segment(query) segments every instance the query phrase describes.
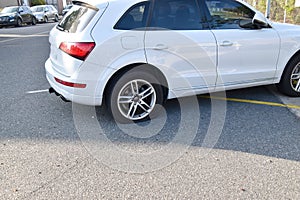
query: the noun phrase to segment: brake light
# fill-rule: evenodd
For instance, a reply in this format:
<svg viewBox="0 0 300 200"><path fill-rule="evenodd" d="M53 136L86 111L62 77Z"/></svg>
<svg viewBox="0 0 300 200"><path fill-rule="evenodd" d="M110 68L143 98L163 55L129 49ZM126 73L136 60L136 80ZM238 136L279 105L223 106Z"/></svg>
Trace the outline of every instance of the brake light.
<svg viewBox="0 0 300 200"><path fill-rule="evenodd" d="M86 84L77 83L67 82L62 80L55 77L55 79L54 77L55 81L61 84L69 87L80 88L86 88Z"/></svg>
<svg viewBox="0 0 300 200"><path fill-rule="evenodd" d="M95 47L95 43L93 42L62 42L59 47L59 49L73 57L81 60L85 60L87 57L91 52L94 48Z"/></svg>

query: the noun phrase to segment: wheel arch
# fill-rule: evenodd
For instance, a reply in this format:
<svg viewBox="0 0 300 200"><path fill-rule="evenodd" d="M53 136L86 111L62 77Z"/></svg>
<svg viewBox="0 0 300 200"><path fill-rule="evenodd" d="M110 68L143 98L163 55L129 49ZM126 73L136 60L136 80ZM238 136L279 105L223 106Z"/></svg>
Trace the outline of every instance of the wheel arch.
<svg viewBox="0 0 300 200"><path fill-rule="evenodd" d="M145 70L153 75L158 78L159 81L162 82L163 90L163 96L164 100L166 100L168 96L168 92L169 88L167 80L165 76L162 72L161 70L154 66L146 63L131 63L133 64L129 64L120 68L111 75L106 83L106 84L103 91L103 103L106 104L106 98L110 88L113 84L115 80L119 78L127 72L133 69L143 65L147 66L147 68L143 67L141 68L144 70Z"/></svg>
<svg viewBox="0 0 300 200"><path fill-rule="evenodd" d="M288 67L293 60L298 57L300 58L300 48L298 51L293 54L294 55L290 57L290 58L283 69L282 73L281 74L279 81L281 81L284 76L285 73Z"/></svg>
<svg viewBox="0 0 300 200"><path fill-rule="evenodd" d="M17 16L16 20L17 18L17 20L20 19L22 23L24 22L22 16Z"/></svg>

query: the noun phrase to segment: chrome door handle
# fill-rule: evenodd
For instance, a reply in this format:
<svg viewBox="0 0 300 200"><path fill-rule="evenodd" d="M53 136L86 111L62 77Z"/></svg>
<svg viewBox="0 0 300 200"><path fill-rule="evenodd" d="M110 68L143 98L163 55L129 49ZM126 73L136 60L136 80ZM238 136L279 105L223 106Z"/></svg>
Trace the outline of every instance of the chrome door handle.
<svg viewBox="0 0 300 200"><path fill-rule="evenodd" d="M161 50L168 49L168 47L166 45L162 44L158 44L153 48L156 50Z"/></svg>
<svg viewBox="0 0 300 200"><path fill-rule="evenodd" d="M224 47L228 46L232 46L234 44L232 42L228 41L224 41L219 45Z"/></svg>

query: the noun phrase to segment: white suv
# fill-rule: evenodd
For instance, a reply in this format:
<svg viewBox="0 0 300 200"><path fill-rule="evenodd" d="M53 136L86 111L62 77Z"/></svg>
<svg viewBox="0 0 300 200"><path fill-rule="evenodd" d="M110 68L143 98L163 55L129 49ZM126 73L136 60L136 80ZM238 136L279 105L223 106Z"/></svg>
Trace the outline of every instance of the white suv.
<svg viewBox="0 0 300 200"><path fill-rule="evenodd" d="M105 103L116 120L120 122L136 121L148 118L164 100L197 94L276 83L280 91L290 96L300 96L300 27L293 25L273 23L268 20L260 13L243 1L227 0L90 0L74 1L74 5L57 26L50 32L51 54L45 65L48 80L51 86L50 90L66 100L81 104L92 105L101 105Z"/></svg>

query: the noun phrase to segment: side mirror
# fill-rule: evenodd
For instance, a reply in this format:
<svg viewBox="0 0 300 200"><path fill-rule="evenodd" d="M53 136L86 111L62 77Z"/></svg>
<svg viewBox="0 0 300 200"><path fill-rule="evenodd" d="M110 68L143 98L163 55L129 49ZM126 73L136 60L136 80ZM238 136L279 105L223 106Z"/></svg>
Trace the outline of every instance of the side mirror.
<svg viewBox="0 0 300 200"><path fill-rule="evenodd" d="M262 13L258 12L254 15L252 22L252 24L253 24L259 27L260 28L265 28L269 26L269 25L267 20Z"/></svg>
<svg viewBox="0 0 300 200"><path fill-rule="evenodd" d="M266 19L263 15L263 14L258 12L254 15L253 19L242 19L239 21L239 25L241 28L250 29L259 29L269 27L268 21Z"/></svg>

